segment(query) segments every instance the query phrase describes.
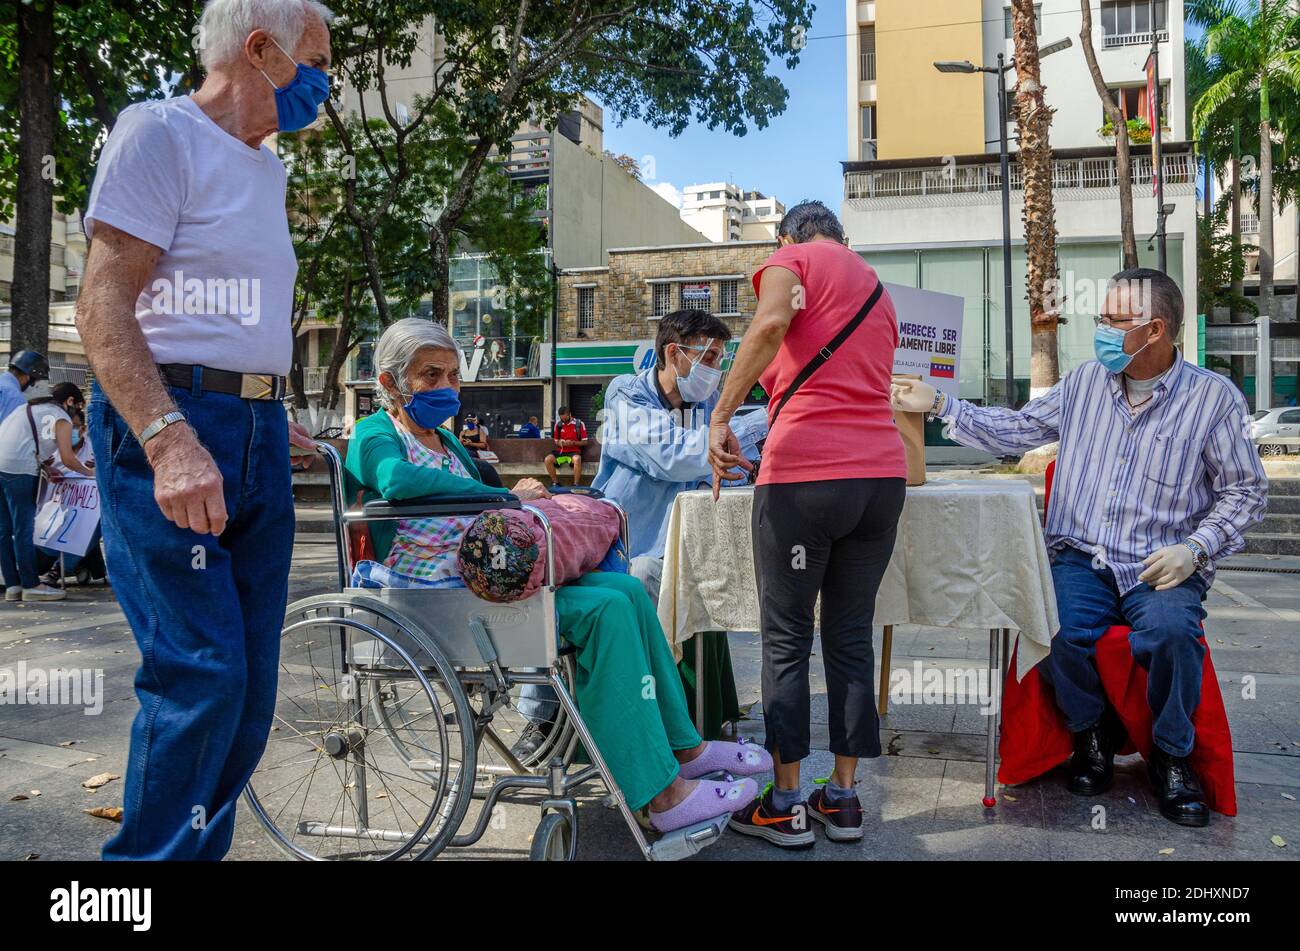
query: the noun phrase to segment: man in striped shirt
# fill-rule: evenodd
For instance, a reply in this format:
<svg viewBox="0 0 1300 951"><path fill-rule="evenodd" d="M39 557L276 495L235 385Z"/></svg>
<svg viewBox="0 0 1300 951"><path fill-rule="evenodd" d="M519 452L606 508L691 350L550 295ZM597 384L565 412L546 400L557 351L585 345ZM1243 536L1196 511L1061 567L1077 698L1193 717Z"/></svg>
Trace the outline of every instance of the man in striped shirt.
<svg viewBox="0 0 1300 951"><path fill-rule="evenodd" d="M1205 646L1201 638L1202 602L1214 576L1214 561L1244 548L1243 533L1265 514L1267 480L1247 430L1249 415L1245 399L1227 378L1186 362L1174 345L1181 332L1184 299L1176 283L1156 270L1138 268L1121 271L1109 282L1095 337L1097 359L1075 368L1053 388L1018 411L950 399L920 381L895 380L894 406L943 418L956 442L998 454L1012 454L1060 441L1045 532L1062 626L1041 674L1049 681L1075 742L1066 785L1077 795L1099 795L1111 785L1113 756L1124 740L1123 729L1104 698L1094 662L1095 643L1110 625L1127 624L1134 658L1146 670L1153 723L1151 777L1165 817L1182 825L1203 826L1209 821L1202 790L1187 760L1195 741L1191 717L1199 702Z"/></svg>

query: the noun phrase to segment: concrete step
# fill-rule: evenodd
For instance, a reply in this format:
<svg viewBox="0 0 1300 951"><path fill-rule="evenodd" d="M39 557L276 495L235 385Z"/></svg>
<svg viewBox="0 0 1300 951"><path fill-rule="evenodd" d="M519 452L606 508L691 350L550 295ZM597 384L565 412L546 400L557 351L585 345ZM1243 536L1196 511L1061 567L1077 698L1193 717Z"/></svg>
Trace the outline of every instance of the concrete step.
<svg viewBox="0 0 1300 951"><path fill-rule="evenodd" d="M1245 537L1245 552L1251 554L1292 555L1300 555L1300 534L1292 533L1248 533Z"/></svg>
<svg viewBox="0 0 1300 951"><path fill-rule="evenodd" d="M1269 514L1257 525L1252 527L1249 534L1295 534L1300 535L1300 515L1293 515L1281 514L1277 515Z"/></svg>

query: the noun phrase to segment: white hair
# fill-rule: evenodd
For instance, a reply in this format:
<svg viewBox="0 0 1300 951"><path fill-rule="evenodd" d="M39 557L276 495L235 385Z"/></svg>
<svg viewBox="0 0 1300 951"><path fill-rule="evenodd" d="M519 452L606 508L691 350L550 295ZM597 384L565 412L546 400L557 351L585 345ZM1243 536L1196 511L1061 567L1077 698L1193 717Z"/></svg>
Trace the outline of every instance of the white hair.
<svg viewBox="0 0 1300 951"><path fill-rule="evenodd" d="M263 29L292 56L311 15L318 16L327 26L335 16L326 6L314 0L209 0L199 22L200 55L203 66L208 70L235 59L241 54L245 41L254 30Z"/></svg>
<svg viewBox="0 0 1300 951"><path fill-rule="evenodd" d="M390 374L400 387L407 387L407 373L418 351L429 348L459 352L454 340L443 325L424 318L412 317L396 321L383 332L375 348L374 359L376 377L385 372ZM390 409L394 408L391 395L381 383L374 393L384 407Z"/></svg>

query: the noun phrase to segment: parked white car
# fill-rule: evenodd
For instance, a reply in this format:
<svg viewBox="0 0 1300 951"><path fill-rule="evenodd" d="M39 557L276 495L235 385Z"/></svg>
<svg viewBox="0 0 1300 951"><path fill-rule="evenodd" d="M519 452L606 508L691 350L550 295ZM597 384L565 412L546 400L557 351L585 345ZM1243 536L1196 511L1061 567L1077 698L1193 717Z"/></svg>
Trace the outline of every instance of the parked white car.
<svg viewBox="0 0 1300 951"><path fill-rule="evenodd" d="M1269 410L1260 410L1253 414L1251 426L1251 436L1258 448L1261 455L1274 456L1290 452L1300 451L1300 407L1283 407Z"/></svg>

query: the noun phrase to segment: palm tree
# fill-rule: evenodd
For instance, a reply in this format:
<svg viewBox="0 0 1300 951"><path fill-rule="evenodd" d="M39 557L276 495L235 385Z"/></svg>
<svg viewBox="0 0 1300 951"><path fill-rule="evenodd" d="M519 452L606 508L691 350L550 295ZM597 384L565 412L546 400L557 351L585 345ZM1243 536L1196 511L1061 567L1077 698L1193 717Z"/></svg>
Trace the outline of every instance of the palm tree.
<svg viewBox="0 0 1300 951"><path fill-rule="evenodd" d="M1103 109L1116 135L1116 164L1120 206L1123 265L1125 269L1137 267L1139 263L1134 227L1131 163L1128 132L1126 122L1117 104L1107 88L1098 63L1092 40L1092 14L1089 0L1081 0L1081 12L1082 16L1080 37L1082 50Z"/></svg>
<svg viewBox="0 0 1300 951"><path fill-rule="evenodd" d="M1052 111L1046 104L1041 79L1033 0L1012 0L1011 17L1015 51L1016 89L1016 111L1019 139L1019 160L1022 171L1024 204L1022 213L1027 253L1027 290L1031 327L1031 396L1044 392L1060 379L1057 343L1058 309L1048 310L1049 290L1057 286L1058 276L1052 185L1053 165L1049 134Z"/></svg>
<svg viewBox="0 0 1300 951"><path fill-rule="evenodd" d="M1249 116L1259 114L1257 93L1234 97L1213 113L1201 114L1194 124L1195 144L1206 165L1206 218L1213 214L1209 207L1210 183L1213 179L1212 169L1226 169L1228 178L1230 244L1233 262L1230 272L1230 320L1234 323L1249 323L1256 315L1249 311L1244 293L1244 261L1242 257L1242 221L1241 217L1242 195L1241 131ZM1185 47L1187 96L1193 104L1198 103L1207 91L1222 79L1226 73L1222 63L1206 56L1203 36L1199 42L1188 42ZM1244 357L1233 357L1234 375L1238 379L1244 371ZM1236 13L1222 9L1212 15L1222 18ZM1203 8L1198 15L1202 19L1212 14Z"/></svg>
<svg viewBox="0 0 1300 951"><path fill-rule="evenodd" d="M1227 15L1208 29L1205 40L1206 56L1222 68L1222 77L1207 90L1194 105L1193 123L1199 130L1213 114L1227 107L1233 99L1257 92L1258 96L1260 251L1259 255L1260 307L1262 317L1270 316L1274 281L1274 197L1273 168L1274 126L1272 104L1300 98L1300 19L1289 0L1258 0L1258 5L1246 17L1236 13Z"/></svg>

